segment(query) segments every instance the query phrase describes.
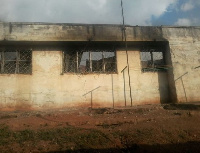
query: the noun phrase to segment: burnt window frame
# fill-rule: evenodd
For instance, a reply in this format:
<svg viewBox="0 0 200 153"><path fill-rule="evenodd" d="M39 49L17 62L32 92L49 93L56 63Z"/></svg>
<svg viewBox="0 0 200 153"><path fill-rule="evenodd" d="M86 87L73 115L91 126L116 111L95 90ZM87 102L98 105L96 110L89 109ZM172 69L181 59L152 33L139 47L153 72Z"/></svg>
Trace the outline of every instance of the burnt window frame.
<svg viewBox="0 0 200 153"><path fill-rule="evenodd" d="M26 75L32 74L32 49L28 48L14 48L2 47L4 48L0 48L0 75L3 74L28 74ZM15 53L15 57L14 59L10 58L7 58L10 56L6 55L8 53ZM9 66L9 62L13 62L14 63L13 66ZM28 52L28 56L27 57L23 55L22 54L22 53L27 54ZM8 65L6 65L7 63Z"/></svg>
<svg viewBox="0 0 200 153"><path fill-rule="evenodd" d="M113 74L117 73L117 60L116 49L99 49L93 48L91 49L86 50L84 49L67 49L62 51L63 55L63 70L62 70L64 74L92 74L96 73L103 74ZM75 57L74 59L75 59L74 63L71 65L75 65L75 69L74 71L68 70L66 70L66 62L67 64L66 54L72 54L70 53L74 53ZM88 53L88 59L85 60L85 71L81 70L81 66L79 62L83 62L81 59L83 55L83 53ZM102 60L102 64L101 66L97 66L98 64L98 60L93 59L93 53L96 52L100 53L102 57L99 61ZM115 54L112 56L110 56L110 60L111 61L106 63L105 59L108 59L109 57L106 58L104 53L109 53L107 52ZM109 63L115 66L111 69L113 70L106 70L106 67L108 67L108 63ZM96 70L94 70L95 64L94 64L95 62L93 61L96 61ZM113 60L112 58L114 58L114 62Z"/></svg>
<svg viewBox="0 0 200 153"><path fill-rule="evenodd" d="M140 50L140 55L141 67L141 71L144 72L165 72L167 71L166 62L166 58L165 60L166 56L165 54L166 50L165 47L146 47L148 48L144 48ZM142 53L150 53L150 62L151 62L149 66L145 67L144 68L142 61L143 63L142 57ZM154 53L162 53L162 64L155 64L155 60L153 52Z"/></svg>

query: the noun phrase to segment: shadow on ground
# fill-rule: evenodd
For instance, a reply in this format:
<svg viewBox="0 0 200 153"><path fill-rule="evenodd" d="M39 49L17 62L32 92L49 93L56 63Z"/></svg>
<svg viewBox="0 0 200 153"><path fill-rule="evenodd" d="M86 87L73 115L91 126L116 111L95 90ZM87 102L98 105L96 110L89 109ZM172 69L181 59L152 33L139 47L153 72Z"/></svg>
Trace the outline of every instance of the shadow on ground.
<svg viewBox="0 0 200 153"><path fill-rule="evenodd" d="M198 102L199 103L190 104L186 103L180 104L172 104L164 105L163 108L169 110L200 110L200 103Z"/></svg>
<svg viewBox="0 0 200 153"><path fill-rule="evenodd" d="M72 150L58 151L46 152L49 153L162 153L160 152L165 153L199 153L200 149L200 142L193 142L193 141L191 142L184 143L178 144L169 144L163 145L159 144L153 145L142 145L134 144L131 146L124 147L126 148L124 149L113 148L103 149L86 149Z"/></svg>

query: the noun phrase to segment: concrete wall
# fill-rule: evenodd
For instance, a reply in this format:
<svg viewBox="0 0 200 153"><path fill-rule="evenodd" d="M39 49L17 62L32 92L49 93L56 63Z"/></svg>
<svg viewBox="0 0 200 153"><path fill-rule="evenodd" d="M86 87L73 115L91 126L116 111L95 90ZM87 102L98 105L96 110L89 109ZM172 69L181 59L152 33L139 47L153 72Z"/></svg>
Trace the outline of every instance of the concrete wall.
<svg viewBox="0 0 200 153"><path fill-rule="evenodd" d="M86 41L90 40L95 41L122 41L123 36L122 33L122 26L120 25L104 25L70 24L59 24L37 23L5 23L0 22L0 42L1 40L8 41ZM127 40L130 41L149 41L158 40L156 41L164 40L162 37L162 27L141 27L137 26L133 27L129 26L125 29L127 29Z"/></svg>
<svg viewBox="0 0 200 153"><path fill-rule="evenodd" d="M10 74L1 74L0 77L0 108L3 109L25 109L54 108L68 106L66 107L75 106L80 106L91 107L91 95L90 91L98 87L100 87L92 92L92 99L93 107L113 107L113 102L115 106L125 106L124 93L124 86L123 73L120 72L126 65L126 51L117 51L117 57L118 73L114 74L89 74L85 75L77 74L68 74L66 73L62 75L62 51L33 51L33 63L32 61L33 68L32 75ZM167 98L168 87L167 82L167 77L166 73L157 73L149 72L145 73L141 72L140 55L139 51L129 51L130 70L132 91L133 101L133 105L140 104L160 103L161 98ZM131 106L129 91L127 69L124 71L126 82L126 92L127 106ZM161 89L166 95L165 97L161 97Z"/></svg>
<svg viewBox="0 0 200 153"><path fill-rule="evenodd" d="M126 52L122 49L117 51L117 56L118 74L97 74L79 75L67 74L61 75L62 65L61 54L60 50L50 51L46 50L42 51L33 50L33 75L13 75L0 74L0 102L1 108L10 107L19 107L40 108L68 106L90 106L91 98L90 94L83 96L86 93L98 87L93 93L93 102L94 106L107 106L112 107L114 98L114 104L124 106L124 91L123 76L121 71L126 65ZM200 96L199 92L200 86L200 32L200 27L152 27L126 26L128 46L132 45L136 42L157 42L157 41L169 43L168 49L166 53L167 57L167 63L169 68L168 73L161 72L157 73L142 73L140 59L139 50L129 50L130 69L133 104L156 103L169 101L186 102L200 101ZM15 42L15 44L22 42L27 42L31 43L36 42L86 42L91 41L98 42L102 41L122 43L123 37L120 25L92 25L70 24L25 23L0 23L0 46ZM129 89L127 70L125 70L126 86L126 91L127 105L130 105Z"/></svg>
<svg viewBox="0 0 200 153"><path fill-rule="evenodd" d="M175 81L175 85L177 97L177 102L191 102L200 101L200 93L199 95L200 87L200 66L199 69L200 63L200 28L198 27L173 27L169 28L163 28L163 37L165 37L165 39L169 41L169 51L171 55L172 66L173 76Z"/></svg>

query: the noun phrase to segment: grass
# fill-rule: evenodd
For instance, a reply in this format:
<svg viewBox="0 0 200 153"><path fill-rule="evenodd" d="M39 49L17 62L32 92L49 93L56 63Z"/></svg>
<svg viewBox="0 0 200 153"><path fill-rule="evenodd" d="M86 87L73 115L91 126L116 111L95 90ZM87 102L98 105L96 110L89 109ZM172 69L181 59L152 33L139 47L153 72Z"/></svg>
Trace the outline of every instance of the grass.
<svg viewBox="0 0 200 153"><path fill-rule="evenodd" d="M70 149L72 145L74 149L95 149L95 147L108 147L113 144L112 143L106 135L100 131L92 129L88 130L80 128L68 127L52 129L47 129L39 130L35 131L27 129L26 130L16 131L15 132L11 130L6 126L4 125L0 125L0 145L9 147L13 144L17 144L19 146L30 143L35 145L36 146L41 149L40 144L40 142L46 142L48 143L64 149Z"/></svg>
<svg viewBox="0 0 200 153"><path fill-rule="evenodd" d="M9 152L9 148L13 149L16 145L19 149L27 148L30 150L37 149L34 151L42 152L46 152L53 148L60 151L67 150L76 150L87 149L85 150L104 148L114 148L116 147L121 149L130 150L130 148L138 148L138 144L149 144L153 145L154 143L158 143L158 141L152 142L152 139L159 140L165 139L169 144L171 139L172 142L176 142L176 140L182 140L186 139L189 140L190 132L186 130L181 130L175 131L176 135L174 137L170 130L165 129L161 129L157 131L162 137L155 135L155 129L147 128L135 129L131 129L124 131L109 129L109 135L108 132L101 132L106 130L105 129L101 130L91 129L78 128L71 126L66 125L66 127L60 127L49 129L36 130L36 131L28 129L23 130L19 131L13 131L9 129L6 125L0 125L0 150L4 149L5 152ZM18 152L28 152L27 150L21 151ZM117 145L114 143L119 142Z"/></svg>
<svg viewBox="0 0 200 153"><path fill-rule="evenodd" d="M0 145L4 145L8 143L10 138L12 134L12 133L7 126L3 125L0 125Z"/></svg>

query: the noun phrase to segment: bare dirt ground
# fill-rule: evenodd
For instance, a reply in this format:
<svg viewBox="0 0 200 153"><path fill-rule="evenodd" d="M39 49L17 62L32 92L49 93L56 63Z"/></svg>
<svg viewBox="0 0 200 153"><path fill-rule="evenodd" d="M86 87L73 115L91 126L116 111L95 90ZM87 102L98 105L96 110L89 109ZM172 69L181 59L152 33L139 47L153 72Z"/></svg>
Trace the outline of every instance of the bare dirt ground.
<svg viewBox="0 0 200 153"><path fill-rule="evenodd" d="M111 108L91 109L80 109L70 108L56 110L34 111L24 111L0 112L0 152L22 152L26 153L33 152L51 153L56 152L60 153L69 152L81 152L109 153L113 152L148 153L162 152L171 153L200 153L200 103L195 103L193 104L182 104L160 105L149 105L110 109Z"/></svg>

